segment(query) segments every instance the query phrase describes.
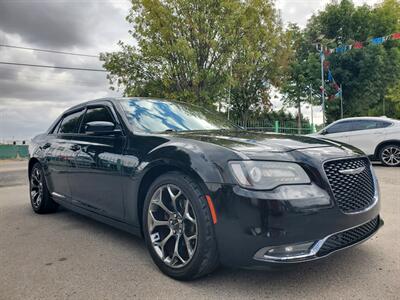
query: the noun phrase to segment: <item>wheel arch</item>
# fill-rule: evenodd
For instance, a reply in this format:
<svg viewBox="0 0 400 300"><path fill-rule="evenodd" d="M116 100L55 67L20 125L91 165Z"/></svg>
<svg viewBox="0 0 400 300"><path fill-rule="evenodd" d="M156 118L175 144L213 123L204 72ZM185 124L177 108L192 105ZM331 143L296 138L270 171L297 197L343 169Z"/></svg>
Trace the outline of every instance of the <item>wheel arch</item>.
<svg viewBox="0 0 400 300"><path fill-rule="evenodd" d="M29 159L28 164L28 176L29 180L30 178L31 171L35 163L40 163L40 161L35 157L33 157Z"/></svg>
<svg viewBox="0 0 400 300"><path fill-rule="evenodd" d="M137 199L137 216L140 226L140 231L143 237L143 208L148 189L155 180L166 173L176 171L184 174L189 176L196 181L199 185L204 194L207 194L208 189L204 181L200 175L194 170L190 168L183 167L178 164L163 164L159 165L155 165L147 169L146 173L145 173L140 182L138 190Z"/></svg>
<svg viewBox="0 0 400 300"><path fill-rule="evenodd" d="M379 159L379 155L381 150L384 146L390 145L392 144L400 146L400 140L392 139L390 140L386 140L378 144L375 149L374 155L374 159Z"/></svg>

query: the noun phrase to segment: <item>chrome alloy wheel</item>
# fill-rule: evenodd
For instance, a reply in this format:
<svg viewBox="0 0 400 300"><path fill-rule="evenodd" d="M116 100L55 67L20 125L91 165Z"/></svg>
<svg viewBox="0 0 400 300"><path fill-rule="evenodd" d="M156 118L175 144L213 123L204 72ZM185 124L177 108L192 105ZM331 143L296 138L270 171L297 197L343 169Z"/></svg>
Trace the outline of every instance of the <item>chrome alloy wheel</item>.
<svg viewBox="0 0 400 300"><path fill-rule="evenodd" d="M192 206L190 202L183 193L177 186L170 184L166 184L158 188L154 193L150 201L147 218L148 228L151 243L155 251L165 264L173 268L181 268L188 264L195 252L197 246L198 232L198 226L196 217Z"/></svg>
<svg viewBox="0 0 400 300"><path fill-rule="evenodd" d="M35 208L39 208L43 198L43 184L42 175L38 168L35 168L32 173L31 175L30 182L30 193L32 204Z"/></svg>
<svg viewBox="0 0 400 300"><path fill-rule="evenodd" d="M394 166L400 164L400 147L395 146L391 146L386 148L385 148L382 153L382 159L387 165Z"/></svg>

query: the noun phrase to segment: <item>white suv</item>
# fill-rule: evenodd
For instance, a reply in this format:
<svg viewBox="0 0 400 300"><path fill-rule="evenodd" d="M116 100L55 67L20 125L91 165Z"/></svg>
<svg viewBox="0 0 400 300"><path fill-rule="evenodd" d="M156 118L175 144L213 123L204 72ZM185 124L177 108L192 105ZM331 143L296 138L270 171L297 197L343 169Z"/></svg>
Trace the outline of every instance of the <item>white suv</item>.
<svg viewBox="0 0 400 300"><path fill-rule="evenodd" d="M400 166L400 121L384 117L356 117L354 118L348 118L339 120L334 122L315 134L310 135L314 137L340 141L357 147L374 160L380 160L385 166Z"/></svg>

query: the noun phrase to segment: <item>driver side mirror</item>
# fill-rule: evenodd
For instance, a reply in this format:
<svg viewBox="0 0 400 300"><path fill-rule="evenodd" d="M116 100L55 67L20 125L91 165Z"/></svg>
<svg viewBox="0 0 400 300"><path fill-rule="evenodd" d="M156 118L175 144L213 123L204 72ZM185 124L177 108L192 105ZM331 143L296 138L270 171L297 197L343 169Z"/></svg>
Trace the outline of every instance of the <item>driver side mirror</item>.
<svg viewBox="0 0 400 300"><path fill-rule="evenodd" d="M326 129L324 129L319 133L322 135L326 135L328 133Z"/></svg>
<svg viewBox="0 0 400 300"><path fill-rule="evenodd" d="M84 125L84 131L86 134L93 135L112 135L110 134L118 135L122 132L120 128L116 127L114 123L106 121L92 121L94 122L89 122Z"/></svg>

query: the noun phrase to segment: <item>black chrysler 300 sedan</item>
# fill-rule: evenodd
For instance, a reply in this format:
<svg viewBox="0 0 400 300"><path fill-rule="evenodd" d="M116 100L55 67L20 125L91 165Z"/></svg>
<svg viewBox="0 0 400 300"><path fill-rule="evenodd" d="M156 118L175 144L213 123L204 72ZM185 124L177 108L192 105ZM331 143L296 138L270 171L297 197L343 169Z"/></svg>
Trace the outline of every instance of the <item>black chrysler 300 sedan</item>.
<svg viewBox="0 0 400 300"><path fill-rule="evenodd" d="M137 98L103 99L87 102L69 109L58 118L46 133L34 138L30 147L29 176L31 204L36 213L54 212L59 204L70 209L130 232L143 236L155 264L166 274L176 279L189 280L211 272L219 263L242 267L261 267L266 265L296 263L319 259L339 250L355 245L371 237L383 223L379 215L379 192L376 177L368 159L363 153L347 145L306 137L245 131L230 124L216 114L198 107L172 101Z"/></svg>

